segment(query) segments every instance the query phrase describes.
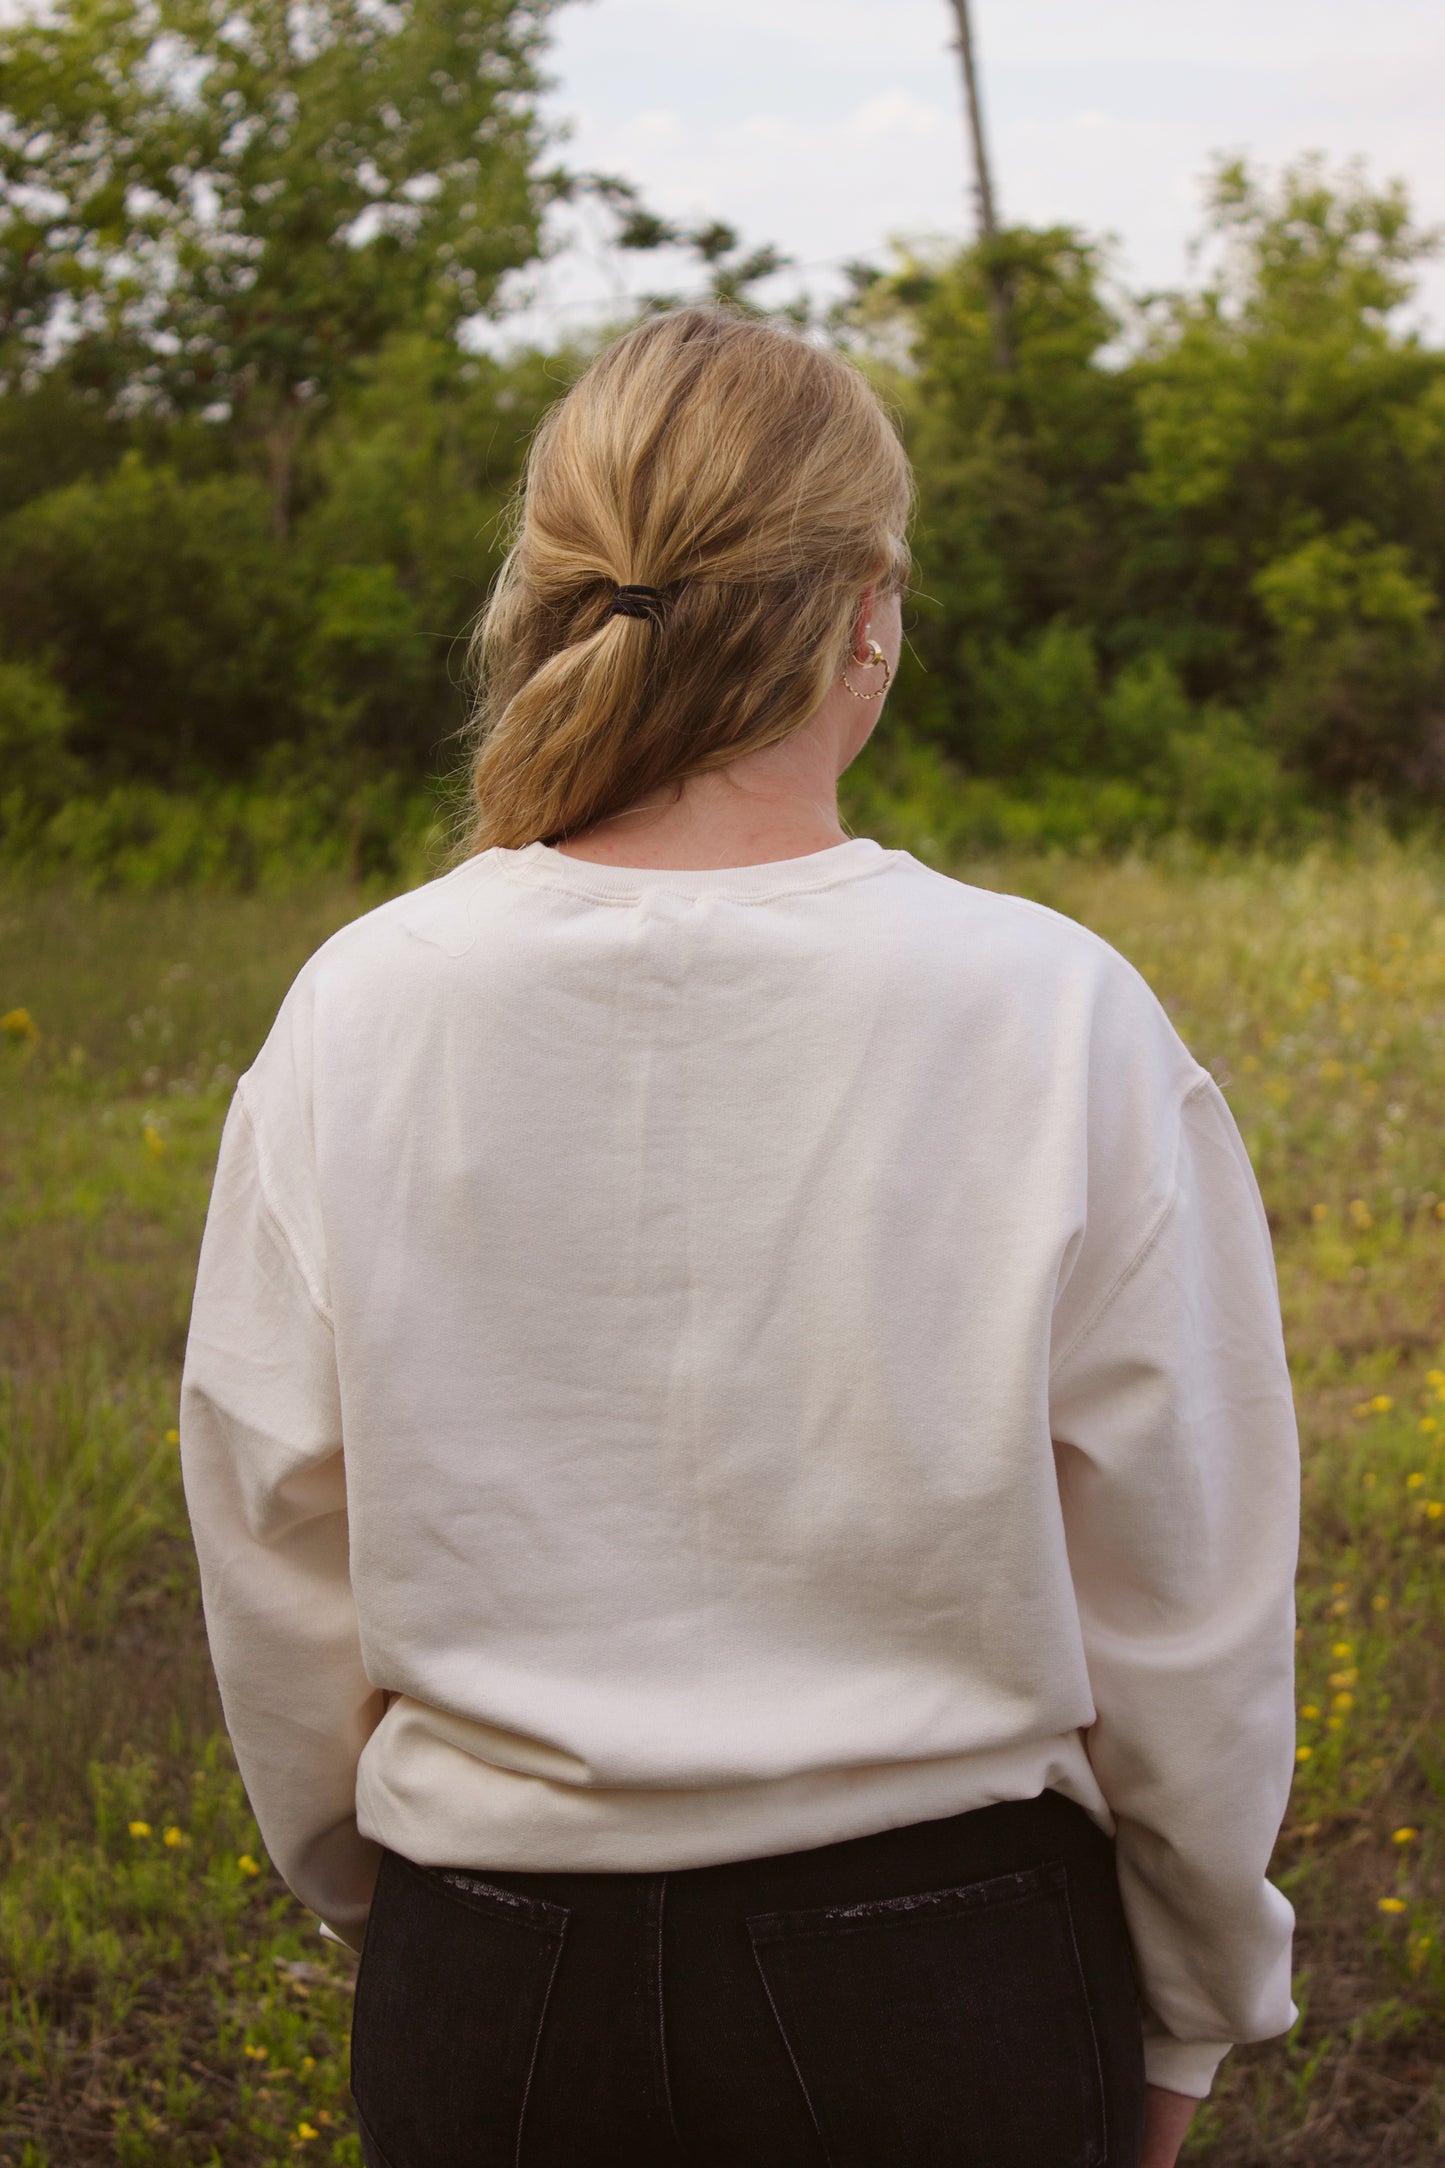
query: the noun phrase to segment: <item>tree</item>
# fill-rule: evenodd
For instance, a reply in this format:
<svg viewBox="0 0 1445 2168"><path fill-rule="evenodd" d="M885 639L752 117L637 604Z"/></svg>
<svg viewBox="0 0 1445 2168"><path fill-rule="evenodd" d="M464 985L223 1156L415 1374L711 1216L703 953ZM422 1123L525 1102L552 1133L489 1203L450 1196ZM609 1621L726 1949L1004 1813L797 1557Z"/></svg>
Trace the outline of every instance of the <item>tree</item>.
<svg viewBox="0 0 1445 2168"><path fill-rule="evenodd" d="M975 179L975 195L993 338L994 362L999 372L1005 372L1012 366L1011 285L1008 268L998 249L999 231L992 176L983 120L981 87L968 0L950 0L956 20Z"/></svg>
<svg viewBox="0 0 1445 2168"><path fill-rule="evenodd" d="M538 54L554 0L59 0L48 16L27 16L0 29L0 388L28 386L63 354L70 374L122 409L230 415L263 464L276 534L288 527L297 448L309 423L367 356L403 327L443 335L494 302L503 275L537 255L544 208L573 183L538 164L544 143L534 107Z"/></svg>

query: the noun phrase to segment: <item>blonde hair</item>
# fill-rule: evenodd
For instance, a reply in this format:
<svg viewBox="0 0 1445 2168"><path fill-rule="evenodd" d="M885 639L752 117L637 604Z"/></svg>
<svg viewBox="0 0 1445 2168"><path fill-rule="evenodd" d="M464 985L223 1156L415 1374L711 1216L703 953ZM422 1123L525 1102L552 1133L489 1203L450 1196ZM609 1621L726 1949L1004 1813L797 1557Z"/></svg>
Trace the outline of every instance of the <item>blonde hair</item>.
<svg viewBox="0 0 1445 2168"><path fill-rule="evenodd" d="M664 787L785 738L811 716L847 659L856 610L866 587L900 592L909 578L910 469L900 441L867 381L853 364L782 327L711 306L682 308L647 320L604 350L541 424L530 451L508 556L468 651L477 682L468 852L562 838ZM641 618L610 610L618 585L662 589L664 599Z"/></svg>

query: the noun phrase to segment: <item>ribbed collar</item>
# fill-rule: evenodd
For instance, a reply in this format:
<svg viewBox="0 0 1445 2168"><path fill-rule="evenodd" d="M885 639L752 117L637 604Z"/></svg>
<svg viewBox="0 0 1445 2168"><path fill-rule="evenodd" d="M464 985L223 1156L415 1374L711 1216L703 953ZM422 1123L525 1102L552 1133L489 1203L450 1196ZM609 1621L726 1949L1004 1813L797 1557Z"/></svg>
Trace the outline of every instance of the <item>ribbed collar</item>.
<svg viewBox="0 0 1445 2168"><path fill-rule="evenodd" d="M693 897L716 894L747 901L762 901L784 895L823 889L876 871L905 854L884 849L875 839L858 837L801 857L745 866L689 870L614 866L576 859L538 841L516 850L497 846L489 854L507 878L604 901L633 902L646 892L658 889Z"/></svg>

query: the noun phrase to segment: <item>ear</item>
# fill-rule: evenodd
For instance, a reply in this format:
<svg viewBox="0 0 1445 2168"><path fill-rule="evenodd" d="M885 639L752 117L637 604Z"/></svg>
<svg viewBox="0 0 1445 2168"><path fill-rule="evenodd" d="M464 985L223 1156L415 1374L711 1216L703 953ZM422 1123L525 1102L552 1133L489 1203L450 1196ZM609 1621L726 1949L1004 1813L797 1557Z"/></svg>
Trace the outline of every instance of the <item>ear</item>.
<svg viewBox="0 0 1445 2168"><path fill-rule="evenodd" d="M861 664L868 659L871 620L878 596L877 583L872 583L862 594L854 620L850 645L850 652L854 660Z"/></svg>

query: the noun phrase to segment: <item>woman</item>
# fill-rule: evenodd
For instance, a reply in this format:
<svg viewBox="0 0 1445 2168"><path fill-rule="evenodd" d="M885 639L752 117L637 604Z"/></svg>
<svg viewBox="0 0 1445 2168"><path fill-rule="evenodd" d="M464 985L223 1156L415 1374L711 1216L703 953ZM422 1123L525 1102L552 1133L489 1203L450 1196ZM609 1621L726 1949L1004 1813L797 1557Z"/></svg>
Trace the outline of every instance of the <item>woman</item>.
<svg viewBox="0 0 1445 2168"><path fill-rule="evenodd" d="M484 682L471 853L448 875L342 929L302 970L228 1116L200 1265L183 1392L183 1464L224 1711L264 1841L291 1889L361 1955L351 2083L372 2168L671 2164L1166 2168L1228 2045L1289 2027L1292 1908L1264 1877L1291 1781L1298 1450L1269 1236L1250 1164L1224 1100L1138 973L1103 941L1045 907L952 880L840 827L835 783L869 735L898 658L910 488L903 452L860 373L788 332L707 308L659 316L610 346L549 418L534 446L515 546L479 633Z"/></svg>

